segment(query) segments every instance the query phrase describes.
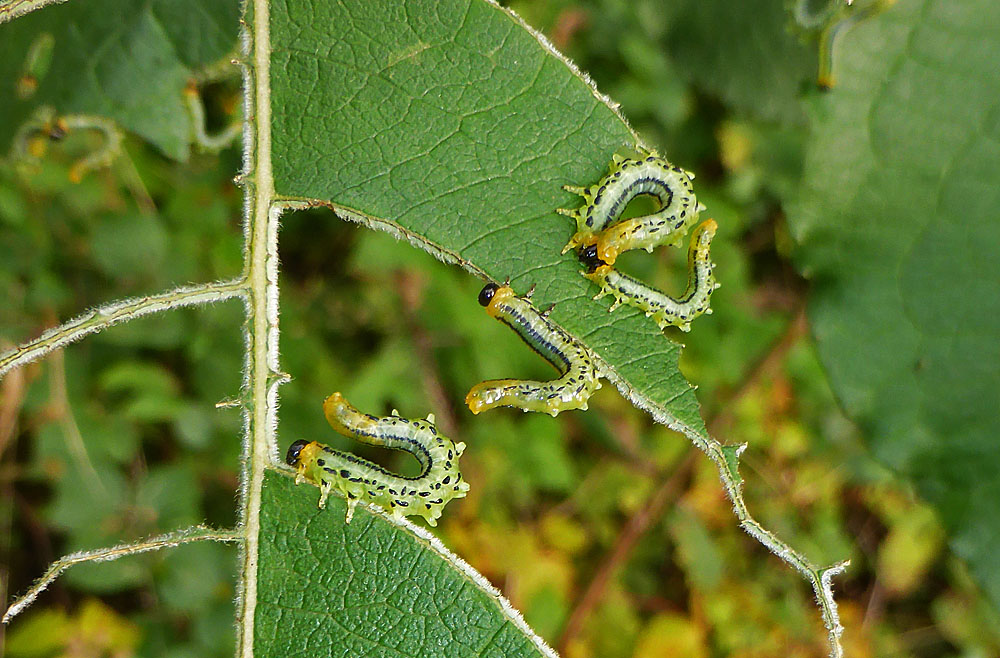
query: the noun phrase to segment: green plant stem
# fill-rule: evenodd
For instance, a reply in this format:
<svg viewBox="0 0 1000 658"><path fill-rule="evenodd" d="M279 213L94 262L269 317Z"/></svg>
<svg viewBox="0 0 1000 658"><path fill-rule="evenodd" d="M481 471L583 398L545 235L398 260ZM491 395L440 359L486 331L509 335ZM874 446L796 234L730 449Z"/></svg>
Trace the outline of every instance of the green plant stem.
<svg viewBox="0 0 1000 658"><path fill-rule="evenodd" d="M38 579L23 595L14 600L5 613L2 620L5 625L15 616L23 610L65 570L74 565L89 562L99 562L116 560L123 557L199 541L237 542L241 538L235 531L213 529L203 526L195 526L186 529L152 537L138 542L70 554L63 557L52 564L43 576Z"/></svg>
<svg viewBox="0 0 1000 658"><path fill-rule="evenodd" d="M249 286L246 327L248 348L244 382L245 424L240 494L240 530L243 536L240 576L240 593L237 605L239 631L237 656L253 657L255 609L257 601L261 498L265 469L269 460L269 434L273 437L274 412L268 406L275 398L268 393L270 372L277 372L277 221L280 210L273 207L274 185L270 156L271 150L269 5L267 0L253 0L253 25L242 33L245 76L244 84L246 127L244 134L244 171L241 176L247 197L245 264ZM270 303L269 293L273 295L273 307Z"/></svg>
<svg viewBox="0 0 1000 658"><path fill-rule="evenodd" d="M111 326L153 313L187 306L211 303L245 295L247 285L243 278L183 287L156 295L124 300L99 307L61 325L46 331L37 338L0 354L0 379L12 369L23 366L39 359L56 349Z"/></svg>

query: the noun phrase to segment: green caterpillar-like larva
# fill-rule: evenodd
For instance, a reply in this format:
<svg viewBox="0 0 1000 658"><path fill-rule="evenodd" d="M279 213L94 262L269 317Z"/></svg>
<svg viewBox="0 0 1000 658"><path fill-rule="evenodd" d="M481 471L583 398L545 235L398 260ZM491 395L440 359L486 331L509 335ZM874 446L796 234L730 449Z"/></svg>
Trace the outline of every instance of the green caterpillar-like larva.
<svg viewBox="0 0 1000 658"><path fill-rule="evenodd" d="M556 367L562 373L558 379L546 382L508 379L485 381L473 387L466 396L466 403L474 414L499 406L507 406L556 415L565 409L588 409L587 401L593 392L601 386L598 371L588 351L571 336L547 319L547 313L540 313L527 298L518 297L509 286L490 283L483 288L478 300L491 316L510 326L526 344Z"/></svg>
<svg viewBox="0 0 1000 658"><path fill-rule="evenodd" d="M712 313L709 304L711 295L719 286L713 274L714 265L710 259L710 246L717 229L717 223L710 218L693 230L688 253L688 284L684 295L679 299L675 299L626 274L621 273L598 258L596 244L580 250L580 259L588 268L582 275L601 286L601 291L594 299L610 294L616 298L609 312L624 304L638 308L657 322L661 329L673 325L685 331L689 330L691 321L703 313Z"/></svg>
<svg viewBox="0 0 1000 658"><path fill-rule="evenodd" d="M615 154L608 175L591 187L564 186L565 190L583 196L585 204L576 210L556 209L559 213L573 217L577 223L577 230L561 252L597 244L597 256L608 265L613 264L621 252L641 248L651 252L654 247L662 245L678 245L703 208L696 199L691 181L693 175L651 152L640 159L623 158ZM643 193L656 197L661 209L651 214L617 222L629 202Z"/></svg>
<svg viewBox="0 0 1000 658"><path fill-rule="evenodd" d="M378 417L363 413L351 406L338 391L324 402L324 412L328 421L339 433L367 444L408 452L416 458L422 467L420 475L410 478L394 474L367 460L313 441L297 440L290 446L285 461L296 469L296 484L306 479L321 488L319 507L323 507L332 489L336 487L347 499L347 523L351 521L357 501L363 500L380 506L396 518L409 515L422 515L432 527L436 525L444 507L451 499L464 497L469 488L459 470L458 459L466 447L438 433L431 414L426 420L401 418L397 415Z"/></svg>

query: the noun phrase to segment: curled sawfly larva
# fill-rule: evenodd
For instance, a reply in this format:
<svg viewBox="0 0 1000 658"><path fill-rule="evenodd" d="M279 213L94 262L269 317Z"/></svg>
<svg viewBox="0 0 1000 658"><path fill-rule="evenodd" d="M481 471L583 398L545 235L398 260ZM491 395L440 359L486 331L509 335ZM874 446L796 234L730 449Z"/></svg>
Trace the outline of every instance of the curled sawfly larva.
<svg viewBox="0 0 1000 658"><path fill-rule="evenodd" d="M580 250L579 255L580 261L587 266L587 271L580 274L602 287L595 299L609 294L616 298L608 312L623 304L638 308L657 322L661 329L670 326L676 326L685 331L689 330L691 321L703 313L712 313L709 304L711 295L718 286L713 273L714 265L710 259L710 246L717 229L716 221L708 219L693 230L688 251L688 283L684 294L678 299L669 296L626 274L620 272L599 258L596 244Z"/></svg>
<svg viewBox="0 0 1000 658"><path fill-rule="evenodd" d="M38 89L39 85L49 72L52 63L55 40L52 34L48 32L42 32L37 35L28 48L21 73L16 82L15 89L19 99L26 100L32 97Z"/></svg>
<svg viewBox="0 0 1000 658"><path fill-rule="evenodd" d="M183 92L185 104L191 121L191 134L193 142L201 149L208 152L217 152L231 145L241 134L243 127L243 122L238 118L230 123L218 133L212 134L208 133L205 107L202 92L196 81L192 79Z"/></svg>
<svg viewBox="0 0 1000 658"><path fill-rule="evenodd" d="M880 14L893 6L896 0L872 0L852 6L851 1L845 4L832 0L799 0L795 7L794 16L798 24L809 29L814 33L818 32L818 61L817 86L822 90L830 90L836 85L835 68L835 60L840 41L857 24Z"/></svg>
<svg viewBox="0 0 1000 658"><path fill-rule="evenodd" d="M105 117L90 115L65 115L59 116L50 108L42 108L30 119L19 128L15 135L13 144L15 156L29 162L35 161L44 156L50 143L62 141L69 133L77 131L93 131L102 141L71 166L68 176L73 183L79 183L86 173L111 165L114 160L121 152L122 134L113 121Z"/></svg>
<svg viewBox="0 0 1000 658"><path fill-rule="evenodd" d="M478 299L490 315L512 328L525 343L559 370L561 377L548 382L508 379L485 381L473 387L466 396L466 403L474 414L499 406L507 406L556 415L562 411L572 409L587 409L587 401L594 390L600 388L599 373L588 350L569 334L548 319L548 312L542 313L525 297L518 297L509 286L490 283L483 288Z"/></svg>
<svg viewBox="0 0 1000 658"><path fill-rule="evenodd" d="M584 197L584 205L574 210L558 209L557 212L575 218L578 229L561 252L596 244L599 258L609 265L613 264L621 252L641 248L651 251L655 246L680 244L685 234L703 208L694 195L691 174L649 151L639 159L625 158L615 155L607 175L590 187L563 186L566 190ZM619 221L624 210L633 199L642 194L654 196L660 206L658 210L648 215Z"/></svg>
<svg viewBox="0 0 1000 658"><path fill-rule="evenodd" d="M296 484L306 479L321 489L319 506L324 507L328 496L335 487L347 499L347 523L351 521L355 507L360 499L377 505L396 518L411 515L421 515L432 526L436 525L444 507L451 499L464 497L469 488L459 470L458 460L465 448L465 443L455 443L437 431L432 414L425 419L405 419L395 414L387 417L379 417L363 413L351 406L339 392L328 397L324 404L324 412L328 421L339 433L367 444L410 452L422 466L419 476L411 477L397 475L367 460L313 441L298 440L291 444L286 455L286 462L296 470Z"/></svg>

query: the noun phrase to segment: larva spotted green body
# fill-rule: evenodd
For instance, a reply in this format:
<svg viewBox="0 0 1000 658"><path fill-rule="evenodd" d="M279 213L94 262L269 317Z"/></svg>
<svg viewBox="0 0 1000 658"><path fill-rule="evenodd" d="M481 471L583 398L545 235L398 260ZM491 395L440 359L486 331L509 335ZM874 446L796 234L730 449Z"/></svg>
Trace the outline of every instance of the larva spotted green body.
<svg viewBox="0 0 1000 658"><path fill-rule="evenodd" d="M688 331L692 320L704 313L712 313L709 304L711 295L718 286L713 272L714 266L710 259L710 246L717 229L716 221L709 219L701 224L693 231L688 252L688 284L684 295L679 299L675 299L614 268L597 258L595 245L581 250L579 259L588 266L588 271L580 274L601 286L601 291L594 299L610 294L616 298L614 304L609 308L609 312L624 304L638 308L657 322L661 329L672 325Z"/></svg>
<svg viewBox="0 0 1000 658"><path fill-rule="evenodd" d="M609 173L596 184L586 188L567 186L563 188L584 198L585 204L576 210L558 209L557 212L573 217L577 223L577 230L561 253L596 244L598 257L610 266L621 252L641 248L651 251L655 246L679 244L704 207L699 204L693 191L692 175L651 152L640 159L614 157ZM630 201L643 193L656 197L661 208L651 214L618 222Z"/></svg>
<svg viewBox="0 0 1000 658"><path fill-rule="evenodd" d="M345 497L348 503L347 522L351 520L357 501L362 500L376 504L397 518L410 515L421 515L432 526L436 525L444 507L451 499L464 497L469 488L459 471L458 460L466 446L439 434L430 415L427 419L408 419L397 416L378 417L360 412L348 403L340 393L334 393L323 403L326 419L339 433L367 444L408 452L416 458L422 467L421 474L412 478L397 475L353 454L336 450L320 443L300 440L290 445L285 461L296 469L296 481L308 480L321 488L319 506L324 508L326 499L333 488L337 488Z"/></svg>
<svg viewBox="0 0 1000 658"><path fill-rule="evenodd" d="M556 415L566 409L588 409L587 401L594 390L600 388L599 373L587 349L566 332L548 320L547 314L539 312L527 298L518 297L510 287L490 283L483 288L478 299L490 315L511 327L525 343L559 370L562 376L549 382L507 379L485 381L473 387L466 396L466 403L474 414L499 406L506 406Z"/></svg>

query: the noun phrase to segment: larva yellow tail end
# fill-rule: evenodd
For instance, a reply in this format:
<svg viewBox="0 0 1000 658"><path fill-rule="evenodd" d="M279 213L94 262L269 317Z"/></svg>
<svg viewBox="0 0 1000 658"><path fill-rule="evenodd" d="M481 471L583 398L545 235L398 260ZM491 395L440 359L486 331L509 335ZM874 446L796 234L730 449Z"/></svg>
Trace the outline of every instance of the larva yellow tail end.
<svg viewBox="0 0 1000 658"><path fill-rule="evenodd" d="M331 415L336 416L338 411L344 407L350 407L350 406L340 392L335 392L327 397L323 405L325 415L329 418Z"/></svg>
<svg viewBox="0 0 1000 658"><path fill-rule="evenodd" d="M465 403L473 414L477 415L485 409L485 403L479 398L479 392L481 385L479 383L470 390L465 399Z"/></svg>
<svg viewBox="0 0 1000 658"><path fill-rule="evenodd" d="M81 183L85 169L81 165L79 162L70 168L68 175L70 182L76 184Z"/></svg>

